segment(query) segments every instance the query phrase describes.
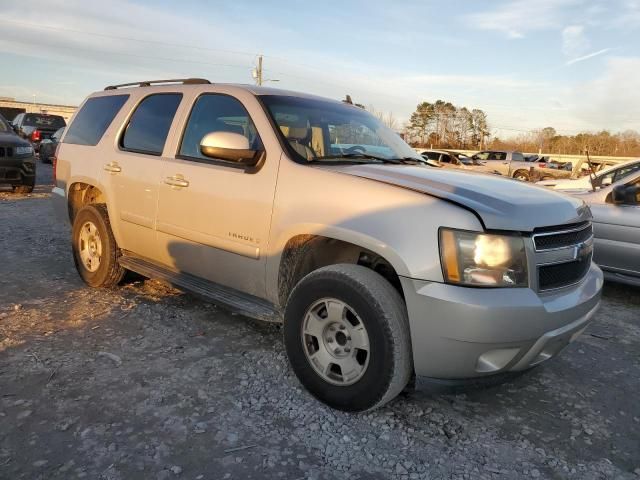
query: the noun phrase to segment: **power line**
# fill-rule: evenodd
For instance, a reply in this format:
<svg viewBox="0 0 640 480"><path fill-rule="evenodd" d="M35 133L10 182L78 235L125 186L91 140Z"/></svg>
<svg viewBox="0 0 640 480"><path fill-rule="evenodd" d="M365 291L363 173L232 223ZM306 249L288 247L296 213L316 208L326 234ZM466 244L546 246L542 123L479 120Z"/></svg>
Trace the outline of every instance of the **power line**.
<svg viewBox="0 0 640 480"><path fill-rule="evenodd" d="M253 56L256 54L248 52L213 48L186 44L182 44L153 40L131 37L113 35L67 28L48 25L43 25L4 19L0 19L0 22L8 23L25 26L38 29L44 29L67 32L114 39L161 45L182 48L188 48L201 50L235 54Z"/></svg>

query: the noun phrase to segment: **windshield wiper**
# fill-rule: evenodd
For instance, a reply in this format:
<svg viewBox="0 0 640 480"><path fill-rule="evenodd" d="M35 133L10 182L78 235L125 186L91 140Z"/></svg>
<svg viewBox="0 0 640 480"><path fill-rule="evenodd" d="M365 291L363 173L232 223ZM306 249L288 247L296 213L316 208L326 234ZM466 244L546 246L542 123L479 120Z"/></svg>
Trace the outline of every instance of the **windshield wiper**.
<svg viewBox="0 0 640 480"><path fill-rule="evenodd" d="M338 159L346 159L350 160L352 159L375 160L384 163L396 164L419 163L427 164L427 162L423 159L415 157L404 157L394 158L384 157L366 153L347 153L343 154L319 157L314 158L312 161Z"/></svg>

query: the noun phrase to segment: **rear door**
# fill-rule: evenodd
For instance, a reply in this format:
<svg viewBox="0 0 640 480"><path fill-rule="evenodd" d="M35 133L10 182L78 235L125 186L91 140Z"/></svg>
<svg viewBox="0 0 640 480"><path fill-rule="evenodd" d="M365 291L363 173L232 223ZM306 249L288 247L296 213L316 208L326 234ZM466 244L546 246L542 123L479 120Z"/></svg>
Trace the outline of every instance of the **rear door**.
<svg viewBox="0 0 640 480"><path fill-rule="evenodd" d="M139 100L119 133L109 154L101 155L102 181L108 191L110 217L118 222L119 241L120 247L153 260L158 260L154 224L158 199L158 189L161 178L161 165L166 158L163 154L166 141L182 98L182 93L168 91L148 94Z"/></svg>
<svg viewBox="0 0 640 480"><path fill-rule="evenodd" d="M259 168L246 169L236 163L207 157L200 152L200 142L205 135L212 132L231 132L246 136L252 149L263 150L261 136L243 103L235 96L219 93L203 93L195 99L186 120L181 139L177 143L175 154L163 162L159 192L157 220L158 247L162 262L178 271L187 273L264 298L265 258L278 170L279 152L267 153L266 158ZM268 124L266 119L261 119L263 125Z"/></svg>

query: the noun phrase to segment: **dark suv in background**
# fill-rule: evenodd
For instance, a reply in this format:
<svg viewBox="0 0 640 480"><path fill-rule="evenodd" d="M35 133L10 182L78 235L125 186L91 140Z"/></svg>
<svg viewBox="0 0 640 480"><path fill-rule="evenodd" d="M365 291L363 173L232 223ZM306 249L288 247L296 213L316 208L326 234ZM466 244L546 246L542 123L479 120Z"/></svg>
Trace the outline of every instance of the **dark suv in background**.
<svg viewBox="0 0 640 480"><path fill-rule="evenodd" d="M36 152L39 151L40 142L44 139L48 139L58 130L66 126L66 123L63 117L56 115L52 115L41 113L21 113L14 118L12 122L13 128L17 134L24 138L29 140L33 146Z"/></svg>
<svg viewBox="0 0 640 480"><path fill-rule="evenodd" d="M0 185L8 185L12 187L14 192L23 193L28 193L33 190L35 182L35 173L36 163L34 153L34 149L29 142L19 137L13 130L10 124L4 117L0 116Z"/></svg>

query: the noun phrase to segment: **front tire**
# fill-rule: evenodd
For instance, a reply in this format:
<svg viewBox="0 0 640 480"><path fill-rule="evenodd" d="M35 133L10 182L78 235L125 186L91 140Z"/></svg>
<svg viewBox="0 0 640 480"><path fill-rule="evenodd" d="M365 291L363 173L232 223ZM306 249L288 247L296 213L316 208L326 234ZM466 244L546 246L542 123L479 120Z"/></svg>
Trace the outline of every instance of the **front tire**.
<svg viewBox="0 0 640 480"><path fill-rule="evenodd" d="M89 286L109 288L116 286L122 279L126 270L119 264L118 260L121 254L114 237L110 225L106 206L102 204L93 204L84 207L78 211L74 219L72 231L72 243L73 255L76 268L81 277Z"/></svg>
<svg viewBox="0 0 640 480"><path fill-rule="evenodd" d="M35 185L29 184L26 185L21 185L15 186L13 187L13 191L14 193L25 194L32 193Z"/></svg>
<svg viewBox="0 0 640 480"><path fill-rule="evenodd" d="M321 268L304 277L292 291L286 307L284 329L284 344L292 367L299 380L312 395L333 408L346 411L366 411L382 406L397 396L409 382L412 374L412 353L408 317L403 299L390 283L376 272L361 266L342 264Z"/></svg>

